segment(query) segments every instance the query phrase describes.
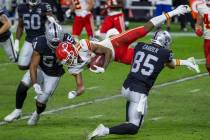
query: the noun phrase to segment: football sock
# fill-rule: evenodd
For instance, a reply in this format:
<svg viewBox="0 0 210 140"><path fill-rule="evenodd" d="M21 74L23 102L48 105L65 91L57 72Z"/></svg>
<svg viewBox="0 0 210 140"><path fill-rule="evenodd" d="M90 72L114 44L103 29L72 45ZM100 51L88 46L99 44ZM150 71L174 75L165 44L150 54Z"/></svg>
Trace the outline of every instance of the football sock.
<svg viewBox="0 0 210 140"><path fill-rule="evenodd" d="M124 123L117 126L114 126L110 128L109 129L109 133L112 134L124 135L127 134L133 135L137 133L138 133L139 127L131 123Z"/></svg>
<svg viewBox="0 0 210 140"><path fill-rule="evenodd" d="M43 103L36 102L37 112L39 114L41 114L46 108L46 104L41 104Z"/></svg>
<svg viewBox="0 0 210 140"><path fill-rule="evenodd" d="M16 109L21 109L23 105L24 101L27 96L27 90L30 88L26 86L21 82L20 83L16 91Z"/></svg>

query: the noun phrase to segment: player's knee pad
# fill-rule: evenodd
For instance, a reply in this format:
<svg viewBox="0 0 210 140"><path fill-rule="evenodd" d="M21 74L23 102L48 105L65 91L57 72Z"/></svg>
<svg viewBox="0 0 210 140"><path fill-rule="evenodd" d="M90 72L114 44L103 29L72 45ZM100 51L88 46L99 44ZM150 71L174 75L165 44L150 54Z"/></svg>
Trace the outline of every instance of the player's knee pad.
<svg viewBox="0 0 210 140"><path fill-rule="evenodd" d="M139 127L140 126L137 126L131 123L128 123L129 134L134 135L138 133Z"/></svg>
<svg viewBox="0 0 210 140"><path fill-rule="evenodd" d="M38 95L37 98L37 102L44 104L46 104L50 95L45 93L44 94Z"/></svg>

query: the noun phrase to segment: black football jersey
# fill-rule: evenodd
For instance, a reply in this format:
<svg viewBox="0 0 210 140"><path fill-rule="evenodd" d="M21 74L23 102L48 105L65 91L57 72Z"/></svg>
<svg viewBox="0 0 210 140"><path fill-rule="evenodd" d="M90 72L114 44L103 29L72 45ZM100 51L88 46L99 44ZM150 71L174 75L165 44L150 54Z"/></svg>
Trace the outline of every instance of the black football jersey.
<svg viewBox="0 0 210 140"><path fill-rule="evenodd" d="M32 42L33 39L38 36L44 35L45 31L45 23L47 19L46 14L47 12L51 12L52 10L49 4L45 3L40 3L37 5L30 8L29 4L25 3L18 5L18 14L19 18L22 18L24 23L24 28L26 32L26 40L30 42Z"/></svg>
<svg viewBox="0 0 210 140"><path fill-rule="evenodd" d="M34 39L32 44L33 44L34 51L38 52L40 54L41 58L39 65L41 68L45 73L46 74L50 76L60 76L64 74L64 72L63 65L58 61L57 61L54 50L49 47L47 43L46 37L44 36L40 36Z"/></svg>
<svg viewBox="0 0 210 140"><path fill-rule="evenodd" d="M130 72L127 77L127 78L124 83L124 87L136 92L148 94L149 91L153 85L158 75L164 67L165 63L169 63L172 61L173 57L172 53L170 50L159 47L153 44L139 43L138 43L134 50L134 53L133 60Z"/></svg>
<svg viewBox="0 0 210 140"><path fill-rule="evenodd" d="M1 34L0 35L0 42L3 42L10 38L11 33L8 29L7 31ZM4 14L5 15L4 11L3 10L0 14L0 16ZM0 20L0 29L3 25L3 24Z"/></svg>

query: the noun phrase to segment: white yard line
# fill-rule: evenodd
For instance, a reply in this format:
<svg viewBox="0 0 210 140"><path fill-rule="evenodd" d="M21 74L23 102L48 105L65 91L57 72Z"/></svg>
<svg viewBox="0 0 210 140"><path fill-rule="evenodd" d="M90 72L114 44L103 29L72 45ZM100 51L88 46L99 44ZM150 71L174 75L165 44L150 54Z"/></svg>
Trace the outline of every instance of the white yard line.
<svg viewBox="0 0 210 140"><path fill-rule="evenodd" d="M89 119L96 119L104 116L102 115L93 115L95 116L90 116Z"/></svg>
<svg viewBox="0 0 210 140"><path fill-rule="evenodd" d="M14 63L0 63L0 67L3 66L7 66L12 64L16 64Z"/></svg>
<svg viewBox="0 0 210 140"><path fill-rule="evenodd" d="M107 101L112 100L116 98L117 98L121 97L120 93L119 95L116 95L103 98L91 100L92 101L83 102L76 104L74 104L69 106L61 107L56 109L48 110L50 111L45 111L45 112L41 114L43 115L47 115L57 112L61 111L74 109L80 107L85 106L91 104ZM206 76L209 74L207 73L202 73L204 74L194 75L196 76L191 76L177 80L176 80L169 82L164 83L159 85L156 85L152 88L158 88L165 87L171 85L172 85L186 81L193 80L201 77ZM20 120L24 120L29 118L31 116L23 116ZM1 123L0 121L0 126L7 124L7 122L2 121Z"/></svg>
<svg viewBox="0 0 210 140"><path fill-rule="evenodd" d="M191 93L195 93L200 91L202 89L195 89L188 91Z"/></svg>

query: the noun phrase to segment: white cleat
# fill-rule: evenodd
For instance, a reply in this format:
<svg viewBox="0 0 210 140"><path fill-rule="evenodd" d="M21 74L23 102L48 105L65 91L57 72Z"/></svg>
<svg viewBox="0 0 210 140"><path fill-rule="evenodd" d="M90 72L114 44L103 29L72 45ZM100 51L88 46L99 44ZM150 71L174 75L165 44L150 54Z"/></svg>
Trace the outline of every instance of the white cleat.
<svg viewBox="0 0 210 140"><path fill-rule="evenodd" d="M91 140L96 137L100 137L105 136L109 134L109 129L102 124L99 124L101 125L97 125L99 126L92 132L88 135L87 140Z"/></svg>
<svg viewBox="0 0 210 140"><path fill-rule="evenodd" d="M178 15L184 15L185 13L189 13L191 10L191 8L187 5L182 5L178 6L175 10Z"/></svg>
<svg viewBox="0 0 210 140"><path fill-rule="evenodd" d="M192 66L187 68L192 69L194 70L198 73L200 73L200 70L198 64L196 62L194 57L189 57L191 58L186 59L192 63Z"/></svg>
<svg viewBox="0 0 210 140"><path fill-rule="evenodd" d="M15 120L20 118L22 114L22 110L20 109L16 109L4 118L4 121L9 122L11 122Z"/></svg>
<svg viewBox="0 0 210 140"><path fill-rule="evenodd" d="M31 115L31 116L28 121L27 124L30 125L36 125L38 122L40 116L39 115L36 111Z"/></svg>
<svg viewBox="0 0 210 140"><path fill-rule="evenodd" d="M72 99L76 98L77 94L77 92L75 91L70 91L68 94L68 99Z"/></svg>

